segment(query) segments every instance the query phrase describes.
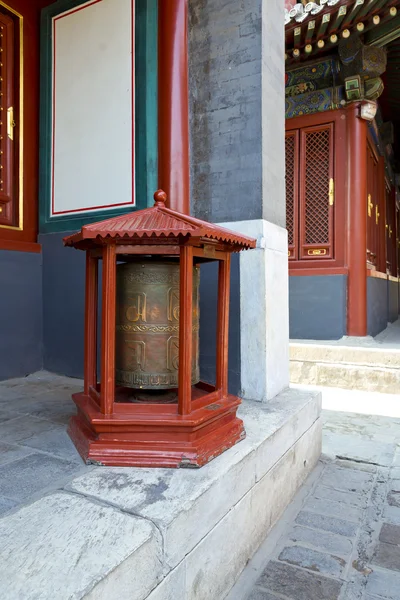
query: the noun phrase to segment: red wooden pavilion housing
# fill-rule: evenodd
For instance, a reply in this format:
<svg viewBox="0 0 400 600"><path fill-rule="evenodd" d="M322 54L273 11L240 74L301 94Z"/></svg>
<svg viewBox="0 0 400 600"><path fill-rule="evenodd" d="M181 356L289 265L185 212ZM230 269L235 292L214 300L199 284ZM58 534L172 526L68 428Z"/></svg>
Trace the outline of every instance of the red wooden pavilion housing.
<svg viewBox="0 0 400 600"><path fill-rule="evenodd" d="M228 334L231 253L255 247L255 240L229 231L221 227L184 215L165 206L166 194L159 190L155 195L155 207L84 226L79 232L64 239L64 244L86 251L85 364L84 391L73 396L79 413L71 420L69 432L82 457L87 461L108 465L153 466L175 467L186 466L201 466L243 438L245 434L243 422L235 415L241 400L228 393ZM143 403L137 404L127 401L127 389L115 386L116 274L116 262L132 256L180 257L179 365L179 380L177 401L171 404ZM192 387L192 357L193 271L194 265L213 260L219 261L218 300L216 341L217 347L216 386L201 382ZM99 384L97 373L98 259L103 260L102 287L101 378ZM151 325L151 315L146 320Z"/></svg>

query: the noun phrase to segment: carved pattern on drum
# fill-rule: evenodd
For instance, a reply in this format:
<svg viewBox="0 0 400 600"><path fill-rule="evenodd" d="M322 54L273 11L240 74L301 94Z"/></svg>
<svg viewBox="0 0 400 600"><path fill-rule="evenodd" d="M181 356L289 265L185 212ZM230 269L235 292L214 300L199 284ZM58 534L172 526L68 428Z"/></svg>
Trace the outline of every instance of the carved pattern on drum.
<svg viewBox="0 0 400 600"><path fill-rule="evenodd" d="M145 325L116 325L116 331L120 331L136 333L179 333L179 325L167 325L165 326L161 325L157 326ZM192 331L197 333L199 330L199 324L193 326Z"/></svg>
<svg viewBox="0 0 400 600"><path fill-rule="evenodd" d="M179 340L179 302L180 298L179 275L179 262L146 260L117 265L117 298L116 337L116 383L126 387L146 389L175 389L178 384ZM192 326L193 338L192 384L196 383L200 380L198 363L199 351L199 268L195 266L193 278L193 321ZM132 359L132 347L136 349Z"/></svg>
<svg viewBox="0 0 400 600"><path fill-rule="evenodd" d="M167 367L170 372L178 371L179 365L179 338L175 336L171 336L168 340L167 345Z"/></svg>
<svg viewBox="0 0 400 600"><path fill-rule="evenodd" d="M145 293L139 292L129 298L131 305L126 309L125 313L125 317L128 321L132 322L136 322L140 320L143 322L146 322L146 310L147 298Z"/></svg>
<svg viewBox="0 0 400 600"><path fill-rule="evenodd" d="M134 372L140 371L144 371L146 366L146 345L144 341L139 341L125 340L126 346L131 352L129 358L129 365L130 369Z"/></svg>
<svg viewBox="0 0 400 600"><path fill-rule="evenodd" d="M159 284L167 284L174 285L179 287L179 273L170 274L168 273L141 272L139 273L130 273L123 276L122 279L127 283Z"/></svg>
<svg viewBox="0 0 400 600"><path fill-rule="evenodd" d="M179 288L174 287L168 290L168 320L171 321L176 320L174 321L179 321Z"/></svg>

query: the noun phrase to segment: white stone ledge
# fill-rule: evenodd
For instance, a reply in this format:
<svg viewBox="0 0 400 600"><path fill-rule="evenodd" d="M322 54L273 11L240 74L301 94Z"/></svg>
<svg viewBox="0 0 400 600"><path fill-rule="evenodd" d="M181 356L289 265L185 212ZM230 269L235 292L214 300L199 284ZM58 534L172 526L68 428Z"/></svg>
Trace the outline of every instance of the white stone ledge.
<svg viewBox="0 0 400 600"><path fill-rule="evenodd" d="M315 466L320 456L322 425L319 418L274 466L217 524L149 596L147 600L175 600L179 599L192 600L221 600L225 598L246 565L282 514L295 495L297 490Z"/></svg>
<svg viewBox="0 0 400 600"><path fill-rule="evenodd" d="M154 526L149 522L122 512L112 507L91 502L82 497L62 492L56 492L0 520L1 567L0 572L0 597L5 600L67 600L86 598L97 600L110 600L114 598L136 600L146 598L151 590L162 578L162 563L161 542Z"/></svg>
<svg viewBox="0 0 400 600"><path fill-rule="evenodd" d="M2 520L0 539L3 548L0 587L6 600L23 599L64 600L72 598L150 600L184 599L189 600L219 600L227 593L250 556L254 553L318 459L321 445L320 393L288 389L269 404L245 402L240 410L247 430L247 438L200 470L139 469L135 468L98 468L72 481L66 492L57 492Z"/></svg>
<svg viewBox="0 0 400 600"><path fill-rule="evenodd" d="M287 258L288 254L287 230L275 224L263 219L254 220L219 223L219 225L231 230L257 239L257 249L270 250L283 253Z"/></svg>

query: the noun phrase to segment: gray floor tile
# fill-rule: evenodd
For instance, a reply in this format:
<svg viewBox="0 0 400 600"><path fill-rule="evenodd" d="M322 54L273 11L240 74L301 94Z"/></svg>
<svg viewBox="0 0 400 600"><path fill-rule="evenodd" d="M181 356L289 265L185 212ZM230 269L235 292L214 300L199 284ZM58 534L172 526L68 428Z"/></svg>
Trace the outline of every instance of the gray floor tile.
<svg viewBox="0 0 400 600"><path fill-rule="evenodd" d="M306 528L299 526L295 526L289 534L288 538L293 542L303 543L313 547L327 552L344 556L348 556L353 551L353 545L351 541L345 537L328 532Z"/></svg>
<svg viewBox="0 0 400 600"><path fill-rule="evenodd" d="M75 472L79 471L80 467L77 463L66 462L43 454L32 454L24 458L7 464L0 467L0 494L17 501L25 500L35 493L72 476Z"/></svg>
<svg viewBox="0 0 400 600"><path fill-rule="evenodd" d="M4 410L0 410L0 424L11 420L22 415L19 414L14 412Z"/></svg>
<svg viewBox="0 0 400 600"><path fill-rule="evenodd" d="M316 529L321 529L321 530L348 537L354 537L357 532L357 524L341 519L306 511L300 511L296 519L297 524Z"/></svg>
<svg viewBox="0 0 400 600"><path fill-rule="evenodd" d="M381 541L378 545L373 561L373 563L387 569L395 571L400 571L400 547L392 544L382 543Z"/></svg>
<svg viewBox="0 0 400 600"><path fill-rule="evenodd" d="M56 458L42 454L30 454L29 456L6 464L0 467L0 494L17 501L22 501L29 498L33 494L50 486L58 482L68 478L80 469L80 465L76 463L66 462Z"/></svg>
<svg viewBox="0 0 400 600"><path fill-rule="evenodd" d="M279 561L304 568L316 572L329 575L335 577L340 577L346 565L345 559L335 556L312 549L300 546L291 546L283 549L279 556Z"/></svg>
<svg viewBox="0 0 400 600"><path fill-rule="evenodd" d="M57 427L57 425L49 421L37 418L29 415L25 415L4 423L0 425L0 438L3 442L18 443L36 435L41 432L48 431Z"/></svg>
<svg viewBox="0 0 400 600"><path fill-rule="evenodd" d="M48 403L48 405L41 407L33 408L28 412L33 416L57 422L68 423L68 421L72 416L76 414L76 407L71 400L69 404L64 403L60 404L54 404Z"/></svg>
<svg viewBox="0 0 400 600"><path fill-rule="evenodd" d="M26 448L8 443L0 442L0 465L2 465L22 458L30 454L34 451L30 448Z"/></svg>
<svg viewBox="0 0 400 600"><path fill-rule="evenodd" d="M3 385L0 385L0 406L10 405L15 400L25 396L23 388L13 389L14 388L9 388Z"/></svg>
<svg viewBox="0 0 400 600"><path fill-rule="evenodd" d="M277 596L260 588L255 588L247 600L282 600L283 596Z"/></svg>
<svg viewBox="0 0 400 600"><path fill-rule="evenodd" d="M13 500L0 496L0 519L6 513L13 508L17 506L18 506L18 502L14 500Z"/></svg>
<svg viewBox="0 0 400 600"><path fill-rule="evenodd" d="M400 546L400 526L384 523L381 530L379 537L380 541L391 544Z"/></svg>
<svg viewBox="0 0 400 600"><path fill-rule="evenodd" d="M59 425L56 429L38 434L21 443L25 447L43 451L53 455L64 460L73 461L83 464L83 462L78 453L74 445L66 432L65 427Z"/></svg>
<svg viewBox="0 0 400 600"><path fill-rule="evenodd" d="M270 562L265 569L258 582L257 585L275 593L284 595L295 600L338 600L342 585L341 582L283 564L275 562Z"/></svg>
<svg viewBox="0 0 400 600"><path fill-rule="evenodd" d="M367 593L389 600L400 600L400 575L389 573L386 571L373 571L368 577L366 589Z"/></svg>

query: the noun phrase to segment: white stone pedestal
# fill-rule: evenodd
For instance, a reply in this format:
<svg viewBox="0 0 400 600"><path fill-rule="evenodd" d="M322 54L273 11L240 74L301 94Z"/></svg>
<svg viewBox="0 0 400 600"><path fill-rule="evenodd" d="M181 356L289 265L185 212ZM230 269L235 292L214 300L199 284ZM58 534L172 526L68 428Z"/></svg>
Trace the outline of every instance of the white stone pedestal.
<svg viewBox="0 0 400 600"><path fill-rule="evenodd" d="M288 259L287 230L263 219L250 221L242 221L219 224L225 227L257 239L257 249L240 253L240 310L241 366L242 398L260 401L270 400L289 386L289 321L288 298Z"/></svg>

